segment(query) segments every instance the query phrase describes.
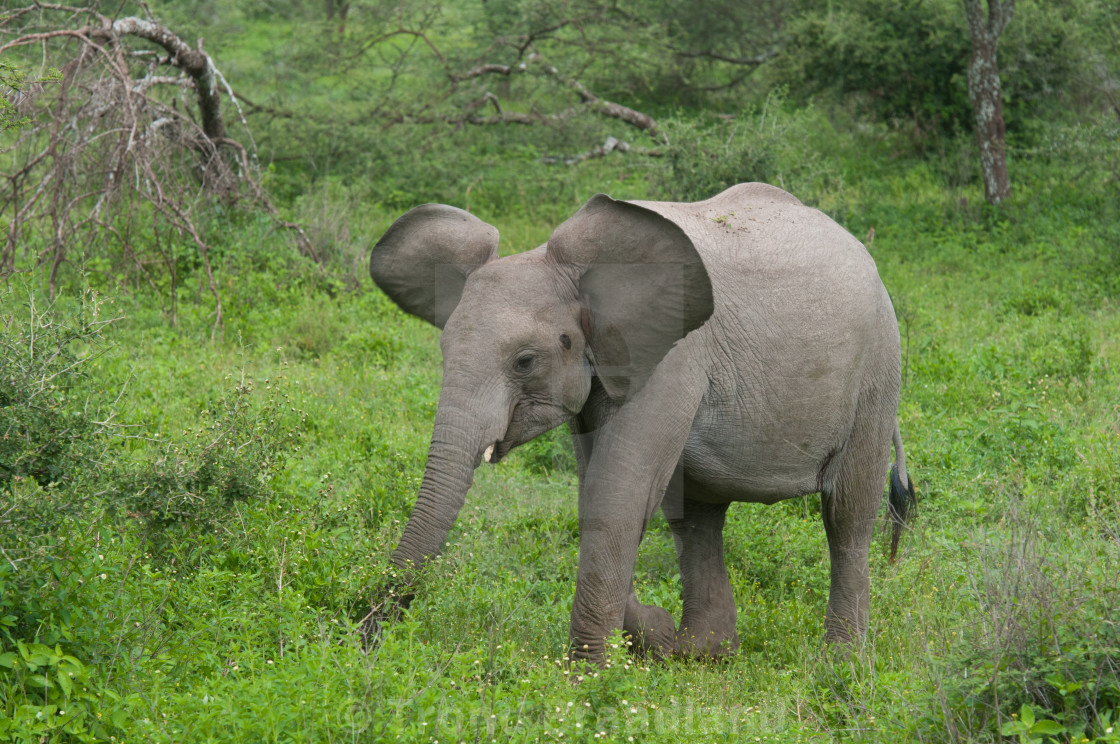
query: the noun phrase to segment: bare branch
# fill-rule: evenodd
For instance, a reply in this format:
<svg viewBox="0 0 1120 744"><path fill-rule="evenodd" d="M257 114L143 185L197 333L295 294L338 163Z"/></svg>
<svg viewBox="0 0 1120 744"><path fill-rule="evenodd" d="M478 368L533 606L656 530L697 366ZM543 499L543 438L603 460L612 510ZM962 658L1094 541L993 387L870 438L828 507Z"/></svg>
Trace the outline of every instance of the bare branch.
<svg viewBox="0 0 1120 744"><path fill-rule="evenodd" d="M39 3L15 12L26 24L0 23L0 49L43 45L44 65L60 57L61 80L58 86L39 88L16 104L31 123L16 142L3 150L13 165L0 178L0 212L10 216L0 256L0 274L12 272L19 259L47 264L52 295L60 269L75 255L95 250L115 263L113 274L128 282L130 275L168 297L165 309L174 323L181 246L185 241L197 250L214 305L213 337L222 333L223 307L210 259L211 248L196 219L199 206L217 198L232 204L245 200L268 213L280 226L292 231L301 250L318 261L319 255L299 226L282 219L256 179L255 147L247 127L238 135L251 149L229 136L221 111L222 95L228 95L240 117L232 120L235 126L246 126L238 99L199 41L193 47L157 21L131 17L112 20L94 10ZM177 67L179 75L160 75L159 66ZM160 52L132 48L146 42L158 45ZM180 93L193 89L197 110Z"/></svg>
<svg viewBox="0 0 1120 744"><path fill-rule="evenodd" d="M186 72L195 82L203 131L211 140L225 138L225 127L221 116L220 93L216 77L217 72L210 57L202 49L202 39L198 43L196 49L192 49L184 41L161 24L133 17L126 17L102 26L99 33L95 30L90 30L91 37L104 39L117 45L122 36L133 35L159 45L168 52L170 64Z"/></svg>
<svg viewBox="0 0 1120 744"><path fill-rule="evenodd" d="M134 93L143 93L153 86L160 85L169 85L183 87L193 87L193 83L190 79L181 77L161 76L148 76L136 82L133 88Z"/></svg>
<svg viewBox="0 0 1120 744"><path fill-rule="evenodd" d="M236 98L247 105L250 109L249 114L261 113L266 114L275 118L282 118L287 119L296 118L296 115L292 111L274 108L257 103L251 100L241 92L236 92Z"/></svg>
<svg viewBox="0 0 1120 744"><path fill-rule="evenodd" d="M748 57L733 57L721 54L712 50L694 51L674 50L675 55L685 58L701 58L712 59L734 65L756 67L779 55L779 49L775 49Z"/></svg>
<svg viewBox="0 0 1120 744"><path fill-rule="evenodd" d="M578 80L561 75L555 67L546 64L543 69L546 73L577 93L582 103L592 110L602 115L621 120L630 125L654 135L658 134L658 125L653 118L643 113L617 103L601 99L592 93Z"/></svg>
<svg viewBox="0 0 1120 744"><path fill-rule="evenodd" d="M471 79L489 74L496 74L508 76L517 69L511 65L495 64L483 64L461 73L453 74L452 79L458 82ZM525 65L521 65L521 70L525 69Z"/></svg>
<svg viewBox="0 0 1120 744"><path fill-rule="evenodd" d="M664 154L658 149L637 148L610 135L602 145L595 147L588 151L572 156L543 156L540 161L547 164L557 164L572 165L592 159L603 157L613 152L624 153L632 153L648 157L660 157Z"/></svg>

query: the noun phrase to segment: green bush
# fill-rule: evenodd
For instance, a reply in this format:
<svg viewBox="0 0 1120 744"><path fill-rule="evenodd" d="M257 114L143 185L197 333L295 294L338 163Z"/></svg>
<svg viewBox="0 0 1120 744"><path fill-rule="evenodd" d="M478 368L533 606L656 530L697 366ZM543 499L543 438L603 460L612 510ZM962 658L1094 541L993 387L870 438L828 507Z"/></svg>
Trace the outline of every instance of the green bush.
<svg viewBox="0 0 1120 744"><path fill-rule="evenodd" d="M687 201L706 199L735 184L754 181L770 183L807 198L819 199L825 191L838 185L838 173L822 154L821 143L832 135L831 125L823 115L811 108L788 110L781 92L771 94L760 106L747 108L736 115L708 114L670 118L663 125L669 145L664 148L668 167L652 173L652 189L657 199Z"/></svg>
<svg viewBox="0 0 1120 744"><path fill-rule="evenodd" d="M90 363L107 349L102 331L115 319L103 317L112 303L93 290L85 289L73 303L46 301L29 279L14 278L0 289L0 427L0 487L10 488L13 481L31 478L46 488L74 485L84 468L98 460L104 445L102 437L113 419L111 408L101 409L98 400L88 397L82 385Z"/></svg>
<svg viewBox="0 0 1120 744"><path fill-rule="evenodd" d="M16 274L0 287L0 545L5 563L34 572L52 552L55 532L84 507L108 460L116 429L114 404L110 391L100 389L90 369L110 347L104 333L117 318L110 314L114 302L86 287L76 297L47 301L29 276Z"/></svg>
<svg viewBox="0 0 1120 744"><path fill-rule="evenodd" d="M263 497L269 493L270 480L290 452L297 451L305 414L291 405L287 379L282 377L268 378L258 382L242 373L209 409L202 411L203 423L197 427L187 427L180 435L166 443L161 454L122 471L117 475L109 499L114 508L128 515L161 525L182 522L210 525L224 518L234 503Z"/></svg>
<svg viewBox="0 0 1120 744"><path fill-rule="evenodd" d="M131 718L140 701L138 694L124 697L112 690L99 687L94 671L89 665L63 650L61 646L4 638L0 645L0 742L64 741L85 742L110 741L123 733L123 727ZM4 588L0 577L0 591Z"/></svg>
<svg viewBox="0 0 1120 744"><path fill-rule="evenodd" d="M803 103L818 98L910 133L922 147L946 135L972 130L974 117L967 91L967 73L971 52L971 41L963 6L950 0L907 0L885 3L875 0L859 0L842 4L813 0L789 17L783 51L765 69L765 79L788 86L793 97ZM1025 132L1035 118L1060 118L1067 109L1092 110L1086 100L1101 100L1100 88L1108 86L1109 53L1115 55L1114 12L1097 0L1062 0L1058 2L1020 2L999 41L999 61L1004 99L1004 111L1009 133Z"/></svg>
<svg viewBox="0 0 1120 744"><path fill-rule="evenodd" d="M803 102L822 95L835 102L855 100L865 116L915 130L915 134L950 132L970 124L971 111L964 79L970 54L969 36L962 6L943 0L928 3L917 0L887 3L872 0L836 4L811 2L803 13L793 16L787 28L788 38L781 55L773 61L768 71L778 82L786 84L797 99Z"/></svg>
<svg viewBox="0 0 1120 744"><path fill-rule="evenodd" d="M92 667L72 647L68 627L73 619L72 592L61 587L59 569L68 552L64 541L72 520L89 510L92 495L106 483L116 437L115 400L101 387L93 367L110 348L105 332L115 321L113 302L87 287L75 296L46 301L30 275L16 275L0 288L0 742L51 741L104 741L118 733L136 699L127 700L100 684Z"/></svg>

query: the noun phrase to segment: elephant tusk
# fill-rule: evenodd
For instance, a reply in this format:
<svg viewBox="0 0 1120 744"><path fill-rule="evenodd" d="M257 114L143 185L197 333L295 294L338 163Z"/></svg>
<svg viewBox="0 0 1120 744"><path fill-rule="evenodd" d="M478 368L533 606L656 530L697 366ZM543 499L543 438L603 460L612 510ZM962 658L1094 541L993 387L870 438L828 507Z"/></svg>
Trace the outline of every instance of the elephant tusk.
<svg viewBox="0 0 1120 744"><path fill-rule="evenodd" d="M483 457L484 461L488 463L490 462L494 451L494 446L492 443L484 452Z"/></svg>

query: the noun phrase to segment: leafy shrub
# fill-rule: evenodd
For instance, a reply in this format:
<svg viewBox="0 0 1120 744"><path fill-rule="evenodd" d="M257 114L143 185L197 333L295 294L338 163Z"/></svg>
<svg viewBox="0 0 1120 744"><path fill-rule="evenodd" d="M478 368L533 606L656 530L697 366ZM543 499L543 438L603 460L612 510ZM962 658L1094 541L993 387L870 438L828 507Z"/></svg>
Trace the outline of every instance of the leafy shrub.
<svg viewBox="0 0 1120 744"><path fill-rule="evenodd" d="M826 93L839 99L856 97L864 109L882 121L912 124L915 128L949 132L969 120L970 110L964 79L970 52L965 15L959 6L944 2L920 2L915 0L886 4L867 0L835 6L821 2L791 20L785 53L774 61L772 74L803 100Z"/></svg>
<svg viewBox="0 0 1120 744"><path fill-rule="evenodd" d="M153 520L156 524L191 523L210 525L224 518L232 503L262 497L269 493L269 482L290 451L297 451L304 414L292 406L284 377L267 378L259 383L243 374L210 410L203 411L204 424L197 428L187 427L181 436L168 443L162 455L123 472L117 479L111 499L116 508L136 517Z"/></svg>
<svg viewBox="0 0 1120 744"><path fill-rule="evenodd" d="M94 392L87 375L92 363L110 347L102 332L116 319L104 317L111 302L87 287L77 297L46 301L30 277L17 275L0 288L0 544L5 565L27 567L49 556L54 533L68 517L78 512L91 493L87 486L99 476L98 470L107 458L113 432L114 405L102 403L102 393Z"/></svg>
<svg viewBox="0 0 1120 744"><path fill-rule="evenodd" d="M105 433L112 412L99 410L94 400L83 399L81 386L87 366L107 348L102 332L113 320L103 318L105 299L92 290L83 291L72 309L45 301L31 282L14 279L0 290L0 423L0 487L10 487L13 481L31 478L47 489L74 483L83 467L98 460L103 445L99 435Z"/></svg>
<svg viewBox="0 0 1120 744"><path fill-rule="evenodd" d="M49 741L63 740L84 742L105 741L122 732L121 728L131 717L131 710L141 701L138 695L123 697L110 689L100 689L91 667L66 652L57 643L53 646L8 638L0 643L0 718L0 742Z"/></svg>
<svg viewBox="0 0 1120 744"><path fill-rule="evenodd" d="M970 629L958 655L949 662L964 675L945 681L944 690L951 715L984 729L1001 720L1000 733L1037 741L1036 734L1069 732L1075 742L1090 736L1112 742L1110 722L1120 710L1120 633L1117 629L1114 576L1117 568L1115 550L1095 550L1067 563L1045 551L1045 527L1027 514L1020 504L1012 504L1005 516L1009 533L1005 543L978 546L974 558L975 574L969 577L983 621Z"/></svg>
<svg viewBox="0 0 1120 744"><path fill-rule="evenodd" d="M1030 153L1038 162L1059 165L1067 176L1061 183L1062 190L1086 191L1107 184L1114 188L1120 183L1120 118L1109 112L1102 115L1084 117L1072 122L1045 120L1030 120L1022 137L1033 145Z"/></svg>
<svg viewBox="0 0 1120 744"><path fill-rule="evenodd" d="M558 473L576 474L576 462L568 427L561 426L535 438L516 449L520 461L524 462L531 472L542 475Z"/></svg>
<svg viewBox="0 0 1120 744"><path fill-rule="evenodd" d="M767 78L788 87L796 101L808 101L818 97L847 106L854 105L875 119L912 132L917 142L972 129L973 115L967 92L967 71L971 53L970 36L962 4L948 0L905 0L889 3L872 0L857 0L845 3L811 2L789 19L783 52L768 65ZM1024 2L1017 5L1013 19L999 40L999 62L1004 94L1004 110L1009 132L1020 133L1033 118L1052 112L1054 107L1101 97L1099 77L1108 75L1099 53L1110 46L1112 16L1106 5L1088 0L1062 0L1058 2Z"/></svg>
<svg viewBox="0 0 1120 744"><path fill-rule="evenodd" d="M669 167L654 176L654 191L659 199L689 201L706 199L737 183L756 181L769 183L801 195L817 195L834 181L836 176L815 145L822 134L832 130L826 119L811 108L790 112L785 111L783 95L775 92L762 105L748 109L736 116L709 114L671 119L665 122L665 132L671 143L664 152Z"/></svg>
<svg viewBox="0 0 1120 744"><path fill-rule="evenodd" d="M66 551L61 542L67 520L88 505L93 485L112 456L114 405L104 403L89 377L93 362L110 348L103 332L117 319L105 316L111 302L87 287L74 296L47 302L31 277L16 275L0 291L0 520L0 741L107 741L126 719L133 702L100 685L92 668L68 647L68 593L57 588L57 556Z"/></svg>

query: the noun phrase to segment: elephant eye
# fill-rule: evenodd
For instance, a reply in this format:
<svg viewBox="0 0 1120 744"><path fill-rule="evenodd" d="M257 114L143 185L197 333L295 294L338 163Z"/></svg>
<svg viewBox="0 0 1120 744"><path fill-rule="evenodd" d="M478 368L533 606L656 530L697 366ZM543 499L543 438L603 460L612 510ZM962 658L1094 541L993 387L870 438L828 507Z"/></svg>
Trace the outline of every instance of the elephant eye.
<svg viewBox="0 0 1120 744"><path fill-rule="evenodd" d="M571 338L566 333L560 335L559 339L562 346L565 350L571 350Z"/></svg>
<svg viewBox="0 0 1120 744"><path fill-rule="evenodd" d="M528 373L534 365L535 361L535 357L530 354L522 354L515 360L514 369L517 373L522 374Z"/></svg>

